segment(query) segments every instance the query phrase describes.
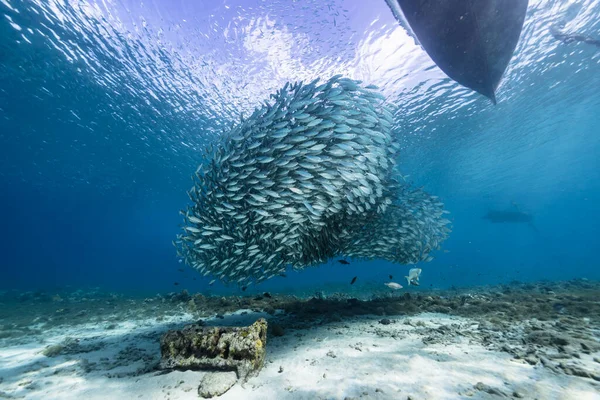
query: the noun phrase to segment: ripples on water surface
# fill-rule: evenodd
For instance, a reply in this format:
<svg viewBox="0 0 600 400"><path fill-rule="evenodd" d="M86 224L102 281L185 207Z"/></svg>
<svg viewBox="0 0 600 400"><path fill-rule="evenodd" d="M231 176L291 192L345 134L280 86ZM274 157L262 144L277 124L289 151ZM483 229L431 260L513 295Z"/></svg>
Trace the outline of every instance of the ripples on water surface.
<svg viewBox="0 0 600 400"><path fill-rule="evenodd" d="M557 129L551 137L568 135L562 128L575 116L564 111L565 107L583 109L598 105L600 55L594 46L561 44L550 35L549 27L563 22L565 30L594 35L600 31L600 3L594 2L532 1L516 55L499 90L500 105L495 108L478 95L469 92L447 79L396 23L383 0L364 8L359 2L321 1L228 2L224 7L211 2L31 1L2 0L2 38L1 101L3 123L11 127L2 136L3 147L12 150L2 161L2 173L28 179L34 173L43 182L49 170L60 169L64 184L78 181L81 185L95 178L98 185L113 185L125 177L105 174L128 165L132 177L160 171L173 180L179 168L191 169L197 159L196 150L242 112L248 113L288 80L310 80L339 73L379 85L397 109L397 130L411 146L415 137L432 140L444 150L467 143L472 152L482 153L481 146L502 147L514 156L525 147L536 147L553 138L535 132ZM456 168L471 168L470 162L486 162L488 158L461 156L463 160L447 161ZM24 171L20 159L34 157L34 164Z"/></svg>
<svg viewBox="0 0 600 400"><path fill-rule="evenodd" d="M561 43L552 37L549 27L562 24L565 31L600 37L600 1L557 1L531 0L520 43L498 92L498 106L450 81L399 26L383 0L364 6L360 1L233 1L215 6L213 2L56 1L28 1L0 0L0 117L2 121L0 175L7 183L31 182L47 191L70 187L76 190L93 190L126 196L184 192L199 159L199 150L242 114L247 114L287 81L325 79L337 73L378 85L397 108L395 132L402 138L404 153L401 166L419 183L448 200L493 197L505 205L518 193L520 201L535 194L538 204L564 192L574 194L590 189L599 179L596 159L600 149L598 130L600 123L600 51L592 45Z"/></svg>

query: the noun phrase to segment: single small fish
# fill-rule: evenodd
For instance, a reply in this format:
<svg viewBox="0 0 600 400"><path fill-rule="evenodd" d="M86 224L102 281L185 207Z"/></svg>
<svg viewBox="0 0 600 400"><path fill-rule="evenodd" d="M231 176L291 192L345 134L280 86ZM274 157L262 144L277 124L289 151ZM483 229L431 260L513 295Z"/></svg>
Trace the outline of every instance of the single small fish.
<svg viewBox="0 0 600 400"><path fill-rule="evenodd" d="M393 278L393 276L391 275L389 275L389 279L392 280Z"/></svg>
<svg viewBox="0 0 600 400"><path fill-rule="evenodd" d="M183 272L184 272L184 269L183 268L179 268L178 271Z"/></svg>
<svg viewBox="0 0 600 400"><path fill-rule="evenodd" d="M393 282L388 282L383 284L385 285L391 289L395 290L402 289L403 287L403 286L397 283Z"/></svg>
<svg viewBox="0 0 600 400"><path fill-rule="evenodd" d="M217 280L213 280L209 282L209 286L212 286L215 282Z"/></svg>
<svg viewBox="0 0 600 400"><path fill-rule="evenodd" d="M177 286L180 284L178 282L174 282L174 285Z"/></svg>
<svg viewBox="0 0 600 400"><path fill-rule="evenodd" d="M350 283L351 285L355 283L357 279L357 276L355 276L351 281Z"/></svg>
<svg viewBox="0 0 600 400"><path fill-rule="evenodd" d="M339 263L345 265L349 265L350 263L348 261L344 260L338 260Z"/></svg>
<svg viewBox="0 0 600 400"><path fill-rule="evenodd" d="M244 291L247 289L247 286L244 286L241 288L243 292Z"/></svg>
<svg viewBox="0 0 600 400"><path fill-rule="evenodd" d="M413 268L409 270L409 275L404 277L408 280L407 281L409 286L412 285L419 286L419 277L421 273L422 270L419 268Z"/></svg>
<svg viewBox="0 0 600 400"><path fill-rule="evenodd" d="M561 31L561 27L555 27L550 27L550 31L554 38L561 41L566 44L569 44L575 42L582 42L600 47L600 40L591 37L576 33L568 33Z"/></svg>
<svg viewBox="0 0 600 400"><path fill-rule="evenodd" d="M268 292L264 292L263 295L265 298L272 298L272 295Z"/></svg>

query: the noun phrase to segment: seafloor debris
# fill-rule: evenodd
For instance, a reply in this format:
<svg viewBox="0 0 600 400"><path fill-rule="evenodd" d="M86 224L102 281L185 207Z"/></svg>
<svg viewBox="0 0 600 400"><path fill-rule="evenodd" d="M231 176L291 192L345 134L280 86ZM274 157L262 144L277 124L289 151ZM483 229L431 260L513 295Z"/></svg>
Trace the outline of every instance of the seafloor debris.
<svg viewBox="0 0 600 400"><path fill-rule="evenodd" d="M261 318L251 325L246 327L207 327L197 324L189 325L180 330L172 330L163 335L160 342L161 356L160 367L164 369L231 370L236 371L238 379L244 381L250 376L258 373L264 364L267 329L267 323L265 319Z"/></svg>
<svg viewBox="0 0 600 400"><path fill-rule="evenodd" d="M271 298L250 293L245 296L206 296L187 292L153 296L148 298L117 296L110 293L83 293L60 291L61 303L44 300L54 293L23 299L23 293L15 290L0 293L0 347L43 350L45 345L61 345L48 351L52 358L41 357L36 363L23 358L20 366L13 367L13 371L27 371L27 379L33 379L33 373L44 377L40 382L50 379L71 379L76 375L92 381L101 375L109 379L113 389L139 378L150 382L165 371L156 372L161 354L152 350L172 324L203 319L197 326L219 324L234 325L250 318L250 312L274 310L268 318L270 330L278 324L284 331L284 337L277 337L273 331L268 332L270 346L264 368L271 366L271 371L263 371L264 378L279 377L285 379L293 378L298 366L287 362L292 348L301 353L317 345L322 362L346 362L347 351L367 356L371 347L381 346L381 339L420 341L423 346L451 349L454 345L475 346L491 351L485 357L502 358L523 364L524 370L532 371L529 383L522 381L501 385L485 382L510 397L535 398L539 377L568 385L588 385L596 391L600 384L600 282L580 279L566 282L509 283L502 285L439 290L410 286L411 293L392 292L380 283L372 285L374 292L335 293L348 287L346 282L324 287L312 298L305 297L315 293L315 287L301 295L271 293ZM49 386L32 384L21 387L22 380L17 376L0 381L0 391L18 397L24 388L35 397L43 397ZM479 375L457 388L459 397L489 397L488 388L477 384ZM186 372L186 384L178 389L189 393L205 373ZM448 357L434 351L434 358L441 363L448 361ZM191 314L187 308L191 299L198 309ZM421 313L440 313L457 317L429 316ZM315 357L307 355L309 366L314 368ZM276 373L280 364L286 369L281 375ZM354 340L335 343L337 337ZM180 380L177 372L167 379ZM113 329L105 331L106 324L115 324ZM215 314L222 314L225 320L215 319ZM65 313L56 313L56 308L65 308ZM75 338L62 341L63 335ZM327 371L328 379L336 379ZM315 328L324 334L316 335ZM12 357L8 351L3 357Z"/></svg>

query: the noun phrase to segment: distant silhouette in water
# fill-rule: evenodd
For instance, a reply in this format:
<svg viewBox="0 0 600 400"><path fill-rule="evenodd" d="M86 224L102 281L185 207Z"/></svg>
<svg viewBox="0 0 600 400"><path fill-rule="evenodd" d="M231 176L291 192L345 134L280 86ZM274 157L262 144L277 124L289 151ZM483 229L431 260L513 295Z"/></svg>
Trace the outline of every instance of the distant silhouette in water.
<svg viewBox="0 0 600 400"><path fill-rule="evenodd" d="M528 0L488 0L466 1L431 0L385 0L398 21L419 43L439 68L453 80L491 99L496 104L495 92L510 61L519 39L528 5Z"/></svg>
<svg viewBox="0 0 600 400"><path fill-rule="evenodd" d="M516 203L512 202L512 208L505 210L490 210L481 218L487 220L493 223L522 223L529 224L533 229L537 231L536 227L533 224L533 215L529 213L524 212L520 210Z"/></svg>
<svg viewBox="0 0 600 400"><path fill-rule="evenodd" d="M504 211L496 210L491 210L482 218L488 220L492 223L531 223L533 219L532 215L524 212L509 210L502 210Z"/></svg>
<svg viewBox="0 0 600 400"><path fill-rule="evenodd" d="M551 27L550 31L554 38L561 41L566 44L569 44L575 42L582 42L593 45L600 48L600 40L592 38L591 37L578 34L569 34L564 32L558 27Z"/></svg>
<svg viewBox="0 0 600 400"><path fill-rule="evenodd" d="M536 227L533 222L533 214L521 211L516 203L512 202L512 207L506 210L490 210L481 218L493 223L502 223L525 224L529 225L539 239L544 245L548 253L552 255L553 260L556 260L561 267L566 264L562 261L562 256L554 251L555 250L550 241Z"/></svg>

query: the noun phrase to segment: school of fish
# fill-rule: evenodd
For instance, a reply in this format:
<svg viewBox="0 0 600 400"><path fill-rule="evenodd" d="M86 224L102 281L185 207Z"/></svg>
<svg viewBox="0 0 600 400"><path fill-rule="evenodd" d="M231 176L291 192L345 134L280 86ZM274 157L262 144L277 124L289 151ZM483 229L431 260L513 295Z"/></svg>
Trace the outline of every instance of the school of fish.
<svg viewBox="0 0 600 400"><path fill-rule="evenodd" d="M404 182L396 167L399 146L391 134L393 116L377 87L337 76L319 85L318 79L308 84L288 83L253 113L226 131L220 144L207 150L195 174L194 185L188 193L192 203L182 214L184 218L183 231L174 242L179 255L189 265L205 275L211 275L226 283L232 282L244 287L283 274L287 267L298 269L323 263L336 256L364 259L385 259L395 263L410 264L433 259L428 253L438 248L450 231L443 204L435 197Z"/></svg>

